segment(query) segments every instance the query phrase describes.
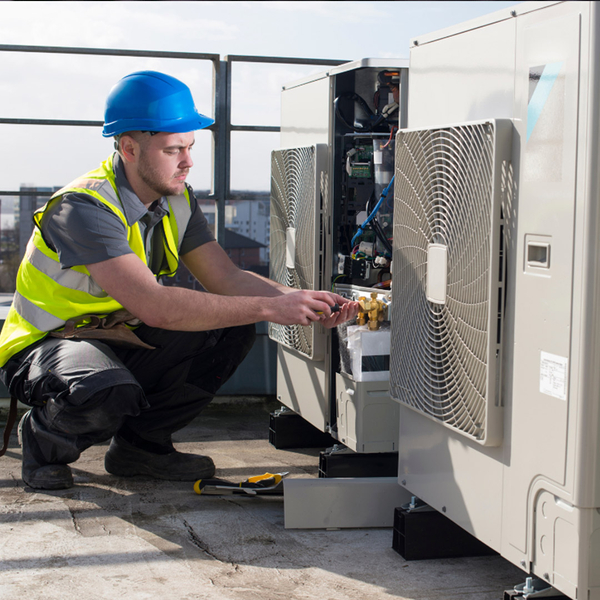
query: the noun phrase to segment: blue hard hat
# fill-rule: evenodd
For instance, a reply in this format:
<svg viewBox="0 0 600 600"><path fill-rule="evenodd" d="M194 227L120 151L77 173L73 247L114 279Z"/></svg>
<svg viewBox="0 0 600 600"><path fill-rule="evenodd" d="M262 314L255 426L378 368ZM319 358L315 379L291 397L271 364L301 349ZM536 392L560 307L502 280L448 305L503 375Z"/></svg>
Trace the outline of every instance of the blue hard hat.
<svg viewBox="0 0 600 600"><path fill-rule="evenodd" d="M187 132L204 128L213 124L214 120L199 113L195 107L191 92L187 85L175 78L159 72L151 71L142 71L132 73L122 78L111 90L106 102L104 127L102 133L105 138L129 131Z"/></svg>

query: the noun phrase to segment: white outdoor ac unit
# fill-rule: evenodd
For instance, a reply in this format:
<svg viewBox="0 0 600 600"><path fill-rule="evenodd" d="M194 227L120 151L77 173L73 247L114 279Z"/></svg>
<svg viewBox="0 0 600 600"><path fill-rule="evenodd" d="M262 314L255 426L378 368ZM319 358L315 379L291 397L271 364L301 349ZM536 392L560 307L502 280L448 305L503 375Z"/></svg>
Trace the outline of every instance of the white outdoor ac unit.
<svg viewBox="0 0 600 600"><path fill-rule="evenodd" d="M371 260L354 260L352 239L366 217L367 205L372 211L376 202L369 204L389 182L393 174L393 141L391 133L404 123L408 93L406 60L364 59L335 67L285 86L282 93L281 149L272 153L271 180L271 278L285 285L304 290L333 290L355 300L374 291L378 273ZM269 325L269 336L277 342L277 395L282 404L354 451L368 453L396 452L397 448L398 406L389 397L389 368L386 363L384 374L369 372L371 380L365 381L361 370L355 376L342 369L341 346L352 345L317 323L309 327ZM376 113L395 102L392 89L384 83L394 77L399 87L399 106L388 122L379 121L378 126L370 127ZM390 193L389 202L382 211L387 216L382 228L390 235L393 204ZM365 343L349 350L362 358ZM380 298L389 297L389 289L378 288ZM369 252L376 249L375 240L368 240Z"/></svg>
<svg viewBox="0 0 600 600"><path fill-rule="evenodd" d="M392 307L391 394L400 405L399 480L404 487L522 568L573 599L600 600L600 216L600 16L596 2L530 2L414 41L411 50L408 128L398 134L394 218L394 278Z"/></svg>

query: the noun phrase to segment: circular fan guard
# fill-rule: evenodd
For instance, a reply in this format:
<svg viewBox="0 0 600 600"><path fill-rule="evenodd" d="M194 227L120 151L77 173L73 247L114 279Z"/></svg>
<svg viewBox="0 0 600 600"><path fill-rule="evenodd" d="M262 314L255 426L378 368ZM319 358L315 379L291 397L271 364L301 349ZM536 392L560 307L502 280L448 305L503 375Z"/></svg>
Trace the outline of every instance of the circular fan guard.
<svg viewBox="0 0 600 600"><path fill-rule="evenodd" d="M316 280L315 263L316 241L315 232L316 178L315 159L316 148L313 146L273 151L272 155L271 172L271 229L270 278L279 283L293 288L311 290L315 289ZM269 336L277 342L294 349L309 357L313 358L314 344L314 331L312 326L291 325L287 326L269 323ZM287 240L287 228L294 228L296 243L293 269L286 264Z"/></svg>
<svg viewBox="0 0 600 600"><path fill-rule="evenodd" d="M485 438L490 385L488 370L491 352L495 352L497 340L492 318L497 318L497 257L492 256L492 239L495 213L493 187L494 165L494 129L490 123L415 131L400 131L397 140L394 221L394 232L391 375L391 397L477 440ZM447 250L447 284L445 302L436 304L426 298L428 247L437 243Z"/></svg>

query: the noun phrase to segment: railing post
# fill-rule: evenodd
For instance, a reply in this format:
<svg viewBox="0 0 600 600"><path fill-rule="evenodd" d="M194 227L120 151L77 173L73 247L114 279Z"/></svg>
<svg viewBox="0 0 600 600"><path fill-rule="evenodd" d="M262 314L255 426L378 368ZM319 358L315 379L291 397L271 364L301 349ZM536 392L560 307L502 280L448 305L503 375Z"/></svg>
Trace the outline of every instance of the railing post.
<svg viewBox="0 0 600 600"><path fill-rule="evenodd" d="M215 235L219 243L223 246L225 233L225 202L230 192L230 143L231 121L231 80L230 63L226 60L214 63L215 82L214 86L215 90L214 101L215 127L213 131L213 187L212 191L215 202Z"/></svg>

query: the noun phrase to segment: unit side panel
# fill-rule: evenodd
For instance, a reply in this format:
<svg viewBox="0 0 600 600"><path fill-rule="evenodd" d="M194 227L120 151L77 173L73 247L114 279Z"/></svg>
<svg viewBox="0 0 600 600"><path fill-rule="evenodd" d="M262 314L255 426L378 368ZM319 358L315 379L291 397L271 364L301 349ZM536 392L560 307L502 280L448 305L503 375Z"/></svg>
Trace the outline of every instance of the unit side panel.
<svg viewBox="0 0 600 600"><path fill-rule="evenodd" d="M579 72L580 24L579 3L565 3L525 16L518 20L516 84L516 127L521 149L516 250L516 277L514 299L515 320L512 371L512 402L510 454L506 471L504 511L506 554L516 551L531 553L537 551L527 545L535 501L533 490L544 485L566 486L567 430L570 412L577 409L577 397L569 395L573 273L573 261ZM572 490L565 489L563 500L572 500Z"/></svg>
<svg viewBox="0 0 600 600"><path fill-rule="evenodd" d="M329 403L326 391L325 361L313 361L279 344L277 350L277 399L287 407L300 415L307 421L322 431L326 431L329 417Z"/></svg>
<svg viewBox="0 0 600 600"><path fill-rule="evenodd" d="M482 446L403 405L400 406L399 455L399 482L412 493L471 533L498 552L501 544L501 521L499 517L501 510L503 465L501 458L501 449Z"/></svg>
<svg viewBox="0 0 600 600"><path fill-rule="evenodd" d="M582 58L581 75L579 139L578 148L588 148L587 154L581 153L578 158L576 249L575 264L580 268L575 270L574 289L581 292L574 296L574 333L579 322L583 324L580 337L573 340L572 359L578 366L580 385L578 389L582 404L573 438L577 445L575 468L575 505L595 508L600 506L600 368L600 272L597 265L600 252L600 179L600 112L598 108L600 101L600 9L597 3L592 3L589 27L582 21Z"/></svg>
<svg viewBox="0 0 600 600"><path fill-rule="evenodd" d="M408 127L412 129L439 126L449 124L493 118L512 118L513 108L514 54L514 43L515 21L511 20L496 25L475 30L450 38L411 49L410 68L410 85L408 119Z"/></svg>
<svg viewBox="0 0 600 600"><path fill-rule="evenodd" d="M297 147L329 142L330 120L330 78L327 77L304 85L284 90L281 97L281 147Z"/></svg>

